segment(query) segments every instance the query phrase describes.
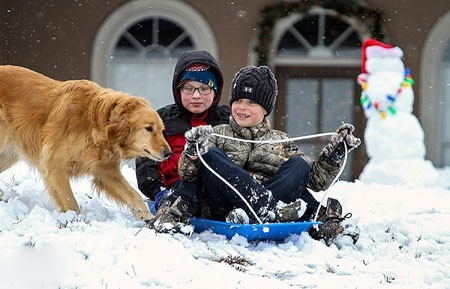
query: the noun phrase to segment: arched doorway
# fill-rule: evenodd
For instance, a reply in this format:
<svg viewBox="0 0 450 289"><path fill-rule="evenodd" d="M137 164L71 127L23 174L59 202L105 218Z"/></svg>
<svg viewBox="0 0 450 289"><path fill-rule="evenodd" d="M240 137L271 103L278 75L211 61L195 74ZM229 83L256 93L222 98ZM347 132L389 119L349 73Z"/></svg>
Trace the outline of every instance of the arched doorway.
<svg viewBox="0 0 450 289"><path fill-rule="evenodd" d="M334 9L327 9L327 4L314 1L308 4L277 4L263 11L263 15L274 15L280 19L265 19L266 26L261 26L261 31L266 32L274 22L270 36L263 40L260 32L257 49L259 56L259 64L269 64L276 73L279 84L279 94L274 115L274 127L287 131L291 136L298 136L333 131L343 122L353 123L357 130L357 135L363 138L366 121L359 100L361 91L356 79L360 72L361 54L361 44L368 36L382 40L382 34L379 22L380 16L368 7L360 7L357 1L346 1L333 4ZM364 148L351 153L343 178L348 180L358 177L367 161L367 157ZM328 142L328 138L299 142L298 145L309 155L316 158L324 145ZM270 39L270 45L263 47L266 41ZM363 14L376 17L362 17Z"/></svg>
<svg viewBox="0 0 450 289"><path fill-rule="evenodd" d="M420 76L421 82L420 86L422 92L420 106L420 120L425 133L425 143L427 151L427 156L437 167L450 166L450 125L449 127L450 119L450 82L450 31L448 28L450 25L450 12L447 12L434 26L426 40L422 56Z"/></svg>

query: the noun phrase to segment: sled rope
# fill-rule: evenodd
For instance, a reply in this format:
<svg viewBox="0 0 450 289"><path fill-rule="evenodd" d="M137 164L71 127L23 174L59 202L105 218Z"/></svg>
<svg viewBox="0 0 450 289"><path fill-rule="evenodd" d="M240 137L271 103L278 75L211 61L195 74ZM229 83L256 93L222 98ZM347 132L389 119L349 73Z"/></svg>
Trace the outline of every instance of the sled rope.
<svg viewBox="0 0 450 289"><path fill-rule="evenodd" d="M277 143L309 139L326 136L337 134L334 131L329 133L324 133L314 134L303 136L278 140L267 140L263 141L255 140L249 140L231 137L215 133L210 134L220 137L231 140L252 143L270 144ZM203 165L212 173L222 181L237 194L246 205L260 225L264 223L261 220L248 202L240 192L226 180L210 167L205 161L201 155L199 149L197 141L196 146L197 154ZM323 202L328 194L329 190L337 181L343 172L347 161L347 146L344 140L345 153L342 167L326 191L320 202L313 221L316 221L319 210Z"/></svg>
<svg viewBox="0 0 450 289"><path fill-rule="evenodd" d="M236 138L219 134L215 133L211 133L211 135L214 135L223 138L231 140L239 141L243 142L254 143L269 144L285 142L302 140L315 138L332 135L336 134L335 132L332 132L328 133L324 133L314 134L303 136L278 140L251 140Z"/></svg>
<svg viewBox="0 0 450 289"><path fill-rule="evenodd" d="M259 224L263 224L262 220L258 217L256 213L253 209L252 207L240 192L226 180L221 176L206 163L199 152L198 143L197 141L196 146L197 152L200 159L204 166L211 172L228 186L239 196L249 209L254 216L258 222Z"/></svg>

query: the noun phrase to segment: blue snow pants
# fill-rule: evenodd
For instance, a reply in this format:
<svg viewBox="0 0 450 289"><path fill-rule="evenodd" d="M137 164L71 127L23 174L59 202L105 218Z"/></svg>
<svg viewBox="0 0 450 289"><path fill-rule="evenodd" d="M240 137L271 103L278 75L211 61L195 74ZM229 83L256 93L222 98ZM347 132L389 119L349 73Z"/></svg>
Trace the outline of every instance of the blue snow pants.
<svg viewBox="0 0 450 289"><path fill-rule="evenodd" d="M233 162L224 152L216 148L210 148L208 152L202 156L206 163L215 171L232 185L248 202L256 213L274 209L278 201L280 200L288 204L300 198L308 203L307 210L301 220L309 220L319 205L319 203L309 192L306 188L309 180L310 166L302 157L295 157L291 158L284 163L276 174L263 183L257 181L246 171ZM234 208L238 207L244 209L251 218L253 216L247 206L239 196L226 184L203 165L201 167L202 181L204 186L204 190L212 218L216 220L224 220L227 214Z"/></svg>

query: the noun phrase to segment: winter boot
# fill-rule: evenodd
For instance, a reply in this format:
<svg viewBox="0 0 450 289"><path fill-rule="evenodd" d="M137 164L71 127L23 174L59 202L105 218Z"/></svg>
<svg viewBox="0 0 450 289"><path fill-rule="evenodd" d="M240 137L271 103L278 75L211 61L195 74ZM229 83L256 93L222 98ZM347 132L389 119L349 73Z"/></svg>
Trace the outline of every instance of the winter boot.
<svg viewBox="0 0 450 289"><path fill-rule="evenodd" d="M313 227L309 230L309 233L312 238L318 240L324 240L327 245L331 245L333 240L338 236L343 235L347 235L351 237L354 243L356 243L359 237L359 229L355 228L357 230L350 230L350 225L343 226L342 223L344 220L349 218L353 215L351 213L347 213L344 217L341 217L342 213L342 207L339 201L335 199L329 198L327 201L326 212L319 216L317 220L322 223L317 228Z"/></svg>
<svg viewBox="0 0 450 289"><path fill-rule="evenodd" d="M226 222L237 224L248 224L250 223L250 219L246 212L242 209L240 208L236 208L231 211L228 214L225 219Z"/></svg>
<svg viewBox="0 0 450 289"><path fill-rule="evenodd" d="M358 226L350 224L345 224L344 227L344 231L341 236L349 236L352 240L353 244L356 244L359 238L360 232L360 230ZM343 217L345 218L348 214L345 214L347 215Z"/></svg>
<svg viewBox="0 0 450 289"><path fill-rule="evenodd" d="M150 220L148 223L149 228L154 229L158 232L162 233L165 232L169 232L173 229L177 222L174 215L173 217L170 213L171 200L164 200L163 202L159 203L159 205L154 219Z"/></svg>
<svg viewBox="0 0 450 289"><path fill-rule="evenodd" d="M184 200L180 197L179 197L171 204L170 200L164 200L159 206L158 210L154 219L149 222L149 227L160 233L175 232L180 232L184 233L182 229L189 222L191 215L189 212L189 204Z"/></svg>
<svg viewBox="0 0 450 289"><path fill-rule="evenodd" d="M275 210L275 216L273 220L273 222L292 222L297 220L301 217L302 217L305 212L307 207L307 203L301 199L297 199L297 200L289 204L286 204L280 201L278 203Z"/></svg>

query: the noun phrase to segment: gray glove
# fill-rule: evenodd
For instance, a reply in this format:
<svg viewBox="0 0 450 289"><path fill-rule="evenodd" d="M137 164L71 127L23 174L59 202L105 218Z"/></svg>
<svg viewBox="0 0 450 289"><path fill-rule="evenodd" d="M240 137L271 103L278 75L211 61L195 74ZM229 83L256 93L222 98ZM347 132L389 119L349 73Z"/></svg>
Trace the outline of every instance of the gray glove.
<svg viewBox="0 0 450 289"><path fill-rule="evenodd" d="M202 126L194 127L187 131L185 133L186 144L184 149L184 153L190 156L197 156L196 142L198 144L200 156L208 152L208 139L209 135L214 131L211 125L206 126Z"/></svg>
<svg viewBox="0 0 450 289"><path fill-rule="evenodd" d="M344 141L347 147L347 152L349 152L356 148L361 144L361 140L353 135L352 133L355 129L353 125L348 123L342 125L336 130L336 134L331 137L330 143L323 148L322 154L330 159L334 163L339 164L345 156L345 152Z"/></svg>

